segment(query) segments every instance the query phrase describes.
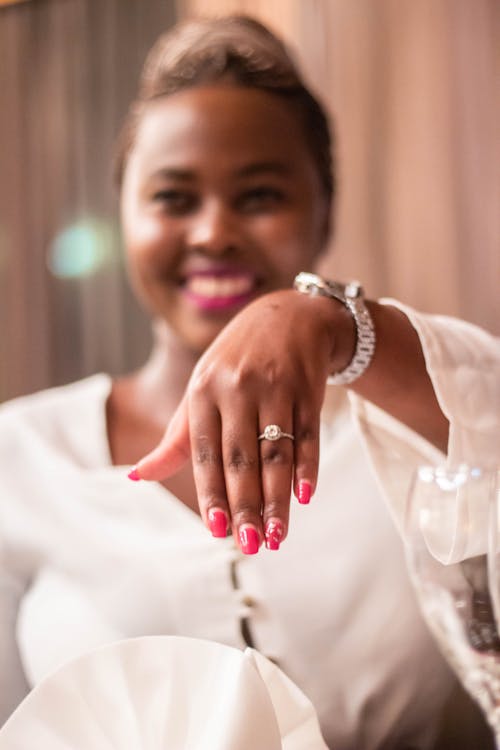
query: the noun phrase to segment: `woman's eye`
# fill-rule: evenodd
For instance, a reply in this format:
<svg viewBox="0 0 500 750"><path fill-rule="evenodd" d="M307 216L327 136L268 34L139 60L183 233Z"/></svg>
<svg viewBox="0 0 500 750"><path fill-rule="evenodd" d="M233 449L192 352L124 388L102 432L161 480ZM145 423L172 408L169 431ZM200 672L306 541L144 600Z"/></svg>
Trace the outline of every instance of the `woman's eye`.
<svg viewBox="0 0 500 750"><path fill-rule="evenodd" d="M279 206L285 199L283 192L275 188L267 187L258 187L244 192L238 200L239 206L242 210L250 212L257 211L270 211Z"/></svg>
<svg viewBox="0 0 500 750"><path fill-rule="evenodd" d="M153 203L159 203L168 213L177 214L181 214L186 213L192 209L196 203L196 196L188 192L175 190L162 190L153 194Z"/></svg>

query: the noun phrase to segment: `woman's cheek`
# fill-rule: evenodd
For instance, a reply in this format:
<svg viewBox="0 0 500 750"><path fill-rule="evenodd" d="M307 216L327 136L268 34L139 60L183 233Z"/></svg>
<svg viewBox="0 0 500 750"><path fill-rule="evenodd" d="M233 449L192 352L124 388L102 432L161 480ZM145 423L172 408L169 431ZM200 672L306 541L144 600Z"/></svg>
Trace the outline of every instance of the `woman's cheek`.
<svg viewBox="0 0 500 750"><path fill-rule="evenodd" d="M168 264L174 253L174 248L176 244L176 237L174 232L167 222L161 220L157 217L144 217L139 221L134 223L133 230L125 233L125 241L128 254L132 263L145 264L150 264L154 267L163 267Z"/></svg>
<svg viewBox="0 0 500 750"><path fill-rule="evenodd" d="M141 245L155 245L163 238L168 235L168 222L158 212L152 211L142 211L136 210L134 215L130 216L130 220L124 222L124 229L126 237L130 240L130 243L136 246Z"/></svg>
<svg viewBox="0 0 500 750"><path fill-rule="evenodd" d="M317 253L318 245L318 236L312 232L310 226L306 226L301 222L297 222L291 225L289 224L279 232L275 233L272 243L274 265L279 268L292 280L300 270L306 270L310 267Z"/></svg>

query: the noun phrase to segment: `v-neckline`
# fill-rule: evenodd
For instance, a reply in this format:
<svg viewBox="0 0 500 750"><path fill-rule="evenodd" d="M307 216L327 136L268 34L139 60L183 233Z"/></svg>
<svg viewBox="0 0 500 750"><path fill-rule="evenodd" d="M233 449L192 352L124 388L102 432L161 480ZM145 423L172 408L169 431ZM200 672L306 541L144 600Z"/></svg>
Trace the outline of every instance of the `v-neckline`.
<svg viewBox="0 0 500 750"><path fill-rule="evenodd" d="M111 394L113 383L112 377L103 372L104 384L105 386L100 393L99 406L97 415L99 424L97 429L100 439L103 461L101 467L104 471L114 474L122 476L124 483L130 482L126 474L130 471L130 465L124 464L117 464L113 462L108 432L107 415L107 401ZM152 492L163 500L167 500L172 503L183 512L196 521L198 525L204 526L200 514L194 511L194 510L160 482L156 481L145 481L139 484L141 487L148 488L148 492Z"/></svg>

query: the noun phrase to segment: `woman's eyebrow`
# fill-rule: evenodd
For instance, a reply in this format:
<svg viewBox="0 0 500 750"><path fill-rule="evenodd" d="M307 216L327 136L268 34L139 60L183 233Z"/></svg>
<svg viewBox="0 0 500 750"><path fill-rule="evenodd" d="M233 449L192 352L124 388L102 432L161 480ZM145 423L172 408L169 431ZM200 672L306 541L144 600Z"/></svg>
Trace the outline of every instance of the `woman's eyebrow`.
<svg viewBox="0 0 500 750"><path fill-rule="evenodd" d="M256 175L263 175L267 174L285 176L289 176L291 172L290 167L285 163L278 161L264 161L260 162L256 162L239 167L234 173L236 177L241 178L250 177ZM193 182L196 178L196 174L194 170L174 166L170 167L161 167L149 175L149 179L153 180L158 179L168 179L186 182Z"/></svg>
<svg viewBox="0 0 500 750"><path fill-rule="evenodd" d="M163 167L153 172L149 177L152 179L160 178L167 179L172 179L182 181L191 181L195 179L195 173L191 170L173 167Z"/></svg>
<svg viewBox="0 0 500 750"><path fill-rule="evenodd" d="M289 175L291 171L288 165L279 161L265 161L261 162L258 162L247 165L237 170L237 176L244 177L269 173L272 174L285 175L285 176Z"/></svg>

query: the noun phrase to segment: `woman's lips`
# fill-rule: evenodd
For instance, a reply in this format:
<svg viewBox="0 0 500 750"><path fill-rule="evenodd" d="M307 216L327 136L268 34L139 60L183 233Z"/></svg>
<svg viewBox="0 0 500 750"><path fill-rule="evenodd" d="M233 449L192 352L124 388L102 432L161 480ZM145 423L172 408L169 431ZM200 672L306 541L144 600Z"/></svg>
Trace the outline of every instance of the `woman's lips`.
<svg viewBox="0 0 500 750"><path fill-rule="evenodd" d="M249 273L210 273L204 272L199 274L192 274L186 277L182 289L183 293L190 303L202 310L224 310L239 306L248 302L254 295L257 285L256 277Z"/></svg>

